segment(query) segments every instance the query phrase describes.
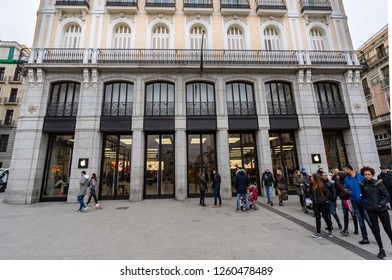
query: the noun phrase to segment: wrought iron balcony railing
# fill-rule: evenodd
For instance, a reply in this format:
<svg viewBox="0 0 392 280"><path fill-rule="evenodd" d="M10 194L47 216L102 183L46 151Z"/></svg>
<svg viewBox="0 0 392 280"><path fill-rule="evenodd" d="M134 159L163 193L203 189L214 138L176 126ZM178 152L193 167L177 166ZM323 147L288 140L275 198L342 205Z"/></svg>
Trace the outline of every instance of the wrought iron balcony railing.
<svg viewBox="0 0 392 280"><path fill-rule="evenodd" d="M14 127L16 124L15 120L9 119L10 120L5 119L7 120L0 120L0 127Z"/></svg>
<svg viewBox="0 0 392 280"><path fill-rule="evenodd" d="M106 0L106 6L119 6L123 7L132 6L137 6L137 0Z"/></svg>
<svg viewBox="0 0 392 280"><path fill-rule="evenodd" d="M225 8L242 9L250 9L250 5L248 0L221 0L221 8Z"/></svg>
<svg viewBox="0 0 392 280"><path fill-rule="evenodd" d="M269 101L271 102L267 102L268 114L271 115L295 115L296 113L296 109L295 102L285 101L287 102L281 102L275 101L273 102Z"/></svg>
<svg viewBox="0 0 392 280"><path fill-rule="evenodd" d="M187 115L190 116L212 116L216 114L215 102L187 102Z"/></svg>
<svg viewBox="0 0 392 280"><path fill-rule="evenodd" d="M344 102L342 101L317 101L317 107L319 114L326 115L340 115L345 114L345 109Z"/></svg>
<svg viewBox="0 0 392 280"><path fill-rule="evenodd" d="M175 7L175 0L146 0L146 2L145 6L148 7Z"/></svg>
<svg viewBox="0 0 392 280"><path fill-rule="evenodd" d="M325 10L332 11L332 8L330 0L300 0L300 3L301 13L307 10Z"/></svg>
<svg viewBox="0 0 392 280"><path fill-rule="evenodd" d="M85 0L56 0L55 5L62 6L87 6L88 9L90 9L90 5L89 1Z"/></svg>
<svg viewBox="0 0 392 280"><path fill-rule="evenodd" d="M132 116L133 110L133 103L131 102L105 102L103 105L102 115L105 116Z"/></svg>
<svg viewBox="0 0 392 280"><path fill-rule="evenodd" d="M385 48L384 48L382 52L378 52L377 54L372 56L367 59L367 63L369 66L370 67L384 60L387 61L388 61L389 55L389 48L387 47Z"/></svg>
<svg viewBox="0 0 392 280"><path fill-rule="evenodd" d="M213 4L212 0L184 0L184 8L213 8Z"/></svg>
<svg viewBox="0 0 392 280"><path fill-rule="evenodd" d="M257 9L287 9L286 1L284 0L258 0L258 4Z"/></svg>
<svg viewBox="0 0 392 280"><path fill-rule="evenodd" d="M5 97L3 103L6 104L19 104L19 98L16 97L10 98Z"/></svg>
<svg viewBox="0 0 392 280"><path fill-rule="evenodd" d="M230 116L235 115L256 115L256 110L255 103L253 102L246 102L237 101L233 102L227 102L228 115Z"/></svg>
<svg viewBox="0 0 392 280"><path fill-rule="evenodd" d="M174 116L174 112L175 112L174 108L175 104L174 102L146 102L145 105L145 115L148 116Z"/></svg>
<svg viewBox="0 0 392 280"><path fill-rule="evenodd" d="M33 49L28 63L65 64L77 64L81 63L86 64L90 63L109 64L146 65L190 65L199 66L201 61L201 50L191 49L77 49L55 48L48 48L44 49ZM219 50L205 49L203 52L203 65L246 65L250 66L255 65L273 65L280 66L312 64L317 65L359 65L359 61L353 59L355 51L319 51L285 50L268 51L266 50Z"/></svg>
<svg viewBox="0 0 392 280"><path fill-rule="evenodd" d="M59 117L74 117L77 115L78 107L78 103L76 102L50 102L47 107L46 116Z"/></svg>

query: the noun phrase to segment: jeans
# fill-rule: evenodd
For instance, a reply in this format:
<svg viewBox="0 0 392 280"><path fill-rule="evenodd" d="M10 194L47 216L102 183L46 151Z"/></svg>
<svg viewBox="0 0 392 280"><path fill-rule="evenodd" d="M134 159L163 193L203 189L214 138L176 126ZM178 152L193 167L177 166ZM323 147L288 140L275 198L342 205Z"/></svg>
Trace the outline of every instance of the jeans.
<svg viewBox="0 0 392 280"><path fill-rule="evenodd" d="M328 206L329 212L328 210L329 214L328 212L329 219L330 219L332 223L331 215L333 216L338 224L338 225L340 224L340 220L337 214L336 209L337 205L336 202L328 201Z"/></svg>
<svg viewBox="0 0 392 280"><path fill-rule="evenodd" d="M81 195L77 196L77 201L78 201L80 205L79 210L82 211L86 206L84 202L84 195Z"/></svg>
<svg viewBox="0 0 392 280"><path fill-rule="evenodd" d="M222 205L222 202L220 192L220 187L214 187L214 205L217 205L217 201L219 198L219 205Z"/></svg>
<svg viewBox="0 0 392 280"><path fill-rule="evenodd" d="M267 196L268 202L273 202L272 193L273 187L271 186L265 186L266 198Z"/></svg>
<svg viewBox="0 0 392 280"><path fill-rule="evenodd" d="M327 225L328 230L331 231L332 229L332 225L331 221L328 216L328 207L326 204L322 203L319 204L313 203L313 209L316 220L316 229L317 233L321 233L321 215L325 221Z"/></svg>
<svg viewBox="0 0 392 280"><path fill-rule="evenodd" d="M249 203L248 199L247 194L237 194L237 210L240 210L241 202L241 196L243 196L246 204L246 209L249 210Z"/></svg>
<svg viewBox="0 0 392 280"><path fill-rule="evenodd" d="M342 202L342 207L344 218L344 230L348 231L349 217L349 212L344 204L344 202L342 199L341 204ZM357 232L358 232L358 220L355 214L355 213L350 212L351 215L353 219L354 227L354 231Z"/></svg>
<svg viewBox="0 0 392 280"><path fill-rule="evenodd" d="M368 240L368 236L366 228L365 221L365 219L368 224L370 228L372 226L364 204L360 204L354 201L352 201L351 200L353 209L358 219L360 228L361 230L362 238L366 240Z"/></svg>
<svg viewBox="0 0 392 280"><path fill-rule="evenodd" d="M383 247L383 246L380 234L380 228L378 222L379 218L383 226L384 230L387 234L390 240L392 241L392 232L390 220L388 211L379 212L367 210L372 225L371 229L374 236L380 249L384 248Z"/></svg>

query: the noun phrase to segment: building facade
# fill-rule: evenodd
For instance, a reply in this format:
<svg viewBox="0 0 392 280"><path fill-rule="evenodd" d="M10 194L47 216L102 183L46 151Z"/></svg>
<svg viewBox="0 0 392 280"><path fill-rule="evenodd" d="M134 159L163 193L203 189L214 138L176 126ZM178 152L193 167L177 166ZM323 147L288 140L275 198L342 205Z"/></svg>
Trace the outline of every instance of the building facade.
<svg viewBox="0 0 392 280"><path fill-rule="evenodd" d="M19 71L18 64L29 52L26 47L15 42L5 41L0 41L0 168L9 168L10 166L16 130L21 103L24 95L24 79Z"/></svg>
<svg viewBox="0 0 392 280"><path fill-rule="evenodd" d="M23 102L12 161L10 179L4 201L11 203L31 203L50 200L74 201L79 188L78 182L82 170L99 175L99 199L125 199L132 201L153 198L174 198L181 200L198 195L196 174L201 171L208 173L216 166L222 178L221 194L225 200L233 196L232 181L237 168L243 167L253 182L260 184L261 173L267 168L281 169L289 182L295 169L304 167L309 171L336 167L341 169L343 164L349 162L356 168L364 165L379 166L379 160L368 113L361 83L360 72L362 68L353 49L342 1L288 0L229 1L194 0L64 1L42 0L39 7L34 45L29 61L25 66L28 89ZM207 193L213 192L208 184Z"/></svg>
<svg viewBox="0 0 392 280"><path fill-rule="evenodd" d="M388 24L366 42L358 49L358 58L366 67L362 74L362 83L370 117L381 164L392 167L391 133L390 102L389 69L389 54L388 31Z"/></svg>

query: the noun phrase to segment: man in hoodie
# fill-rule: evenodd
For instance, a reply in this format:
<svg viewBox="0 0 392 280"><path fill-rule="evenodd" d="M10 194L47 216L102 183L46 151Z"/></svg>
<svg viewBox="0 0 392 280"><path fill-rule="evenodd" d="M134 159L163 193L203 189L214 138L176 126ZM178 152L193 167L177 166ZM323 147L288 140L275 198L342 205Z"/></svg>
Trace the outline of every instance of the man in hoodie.
<svg viewBox="0 0 392 280"><path fill-rule="evenodd" d="M244 169L240 168L237 172L234 183L236 189L237 195L237 211L241 210L240 209L241 201L241 196L243 196L246 204L246 210L249 210L249 202L247 196L247 187L249 184L249 179L247 175L246 174Z"/></svg>
<svg viewBox="0 0 392 280"><path fill-rule="evenodd" d="M89 184L89 176L85 174L87 173L84 171L82 171L81 174L81 178L79 182L80 186L79 192L77 198L78 201L80 205L79 210L78 208L77 212L84 212L86 211L88 207L84 202L84 197L87 193L87 189Z"/></svg>
<svg viewBox="0 0 392 280"><path fill-rule="evenodd" d="M355 213L359 222L360 227L362 236L362 240L358 243L362 245L369 244L368 236L364 219L371 228L371 223L366 210L365 205L366 200L362 198L360 183L365 178L357 172L353 171L353 167L349 164L345 164L343 168L344 172L348 175L345 178L345 189L349 189L351 193L350 195L351 199L352 206Z"/></svg>

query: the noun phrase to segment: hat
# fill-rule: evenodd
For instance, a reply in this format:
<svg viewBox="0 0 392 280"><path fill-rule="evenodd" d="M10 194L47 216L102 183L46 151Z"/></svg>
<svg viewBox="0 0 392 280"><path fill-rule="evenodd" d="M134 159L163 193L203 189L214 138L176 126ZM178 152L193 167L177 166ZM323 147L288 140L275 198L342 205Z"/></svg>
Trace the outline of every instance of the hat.
<svg viewBox="0 0 392 280"><path fill-rule="evenodd" d="M388 169L388 167L384 165L382 165L381 164L380 169Z"/></svg>
<svg viewBox="0 0 392 280"><path fill-rule="evenodd" d="M305 168L301 168L301 171L306 171L306 169Z"/></svg>
<svg viewBox="0 0 392 280"><path fill-rule="evenodd" d="M347 168L353 171L353 167L349 164L346 164L342 167Z"/></svg>

